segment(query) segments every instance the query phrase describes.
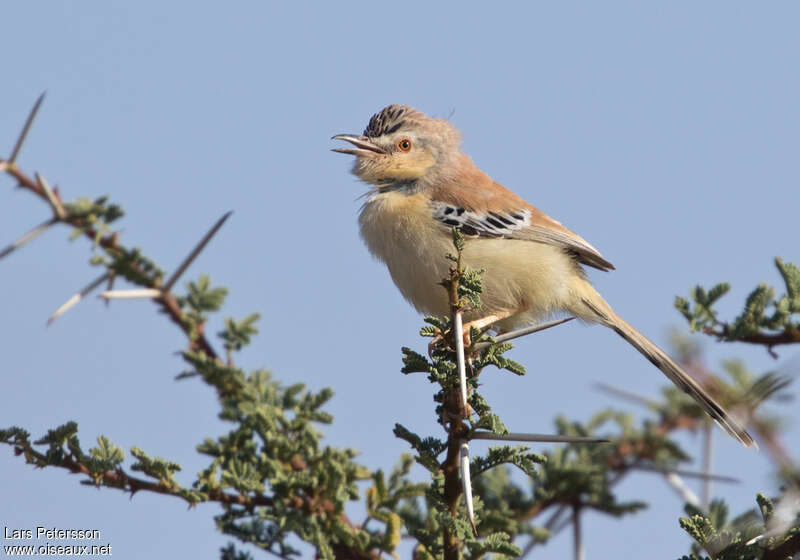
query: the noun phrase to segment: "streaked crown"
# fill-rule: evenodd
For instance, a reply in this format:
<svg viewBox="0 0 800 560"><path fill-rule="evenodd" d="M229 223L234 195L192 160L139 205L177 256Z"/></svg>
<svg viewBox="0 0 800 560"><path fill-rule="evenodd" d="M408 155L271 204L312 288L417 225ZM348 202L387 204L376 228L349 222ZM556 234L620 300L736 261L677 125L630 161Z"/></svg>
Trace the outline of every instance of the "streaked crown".
<svg viewBox="0 0 800 560"><path fill-rule="evenodd" d="M412 123L425 118L426 115L407 105L401 105L393 104L386 107L371 117L367 126L362 135L372 138L377 138L381 136L391 134Z"/></svg>

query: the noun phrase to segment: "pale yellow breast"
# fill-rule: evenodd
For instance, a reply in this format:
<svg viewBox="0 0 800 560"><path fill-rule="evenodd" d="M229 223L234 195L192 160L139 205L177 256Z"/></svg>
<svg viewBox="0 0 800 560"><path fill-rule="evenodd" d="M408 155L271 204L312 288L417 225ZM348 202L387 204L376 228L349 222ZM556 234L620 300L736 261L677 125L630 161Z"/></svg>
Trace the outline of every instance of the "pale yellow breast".
<svg viewBox="0 0 800 560"><path fill-rule="evenodd" d="M433 220L427 197L423 194L406 194L400 191L375 194L364 206L359 219L361 234L371 253L388 266L392 279L403 295L419 312L440 315L448 314L447 293L439 284L447 275L451 263L445 256L454 252L449 231ZM571 300L571 279L576 275L575 262L561 250L549 245L527 241L503 239L467 238L463 255L466 266L477 269L485 269L483 305L481 310L468 313L467 320L506 310L516 312L518 316L503 323L502 328L527 324L564 310L566 302Z"/></svg>
<svg viewBox="0 0 800 560"><path fill-rule="evenodd" d="M364 206L359 218L361 234L370 252L388 266L391 277L405 298L420 312L440 315L448 313L446 292L438 283L448 275L449 263L445 255L455 252L452 245L431 217L426 196L419 194L408 195L398 192L388 192L374 195Z"/></svg>

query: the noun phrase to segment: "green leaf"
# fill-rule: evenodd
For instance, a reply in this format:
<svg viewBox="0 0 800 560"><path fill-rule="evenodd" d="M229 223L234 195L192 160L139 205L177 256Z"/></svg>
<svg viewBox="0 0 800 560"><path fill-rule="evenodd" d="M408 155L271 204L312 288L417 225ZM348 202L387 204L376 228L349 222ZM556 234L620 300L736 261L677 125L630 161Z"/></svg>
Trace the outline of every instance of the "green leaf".
<svg viewBox="0 0 800 560"><path fill-rule="evenodd" d="M251 337L258 333L258 329L255 327L255 323L260 317L260 313L253 313L239 321L229 318L225 318L225 329L217 334L224 342L224 346L227 351L239 351L251 342Z"/></svg>
<svg viewBox="0 0 800 560"><path fill-rule="evenodd" d="M107 437L101 435L97 439L98 447L90 448L89 452L92 457L102 463L103 470L113 470L118 468L124 460L124 451L119 447L111 443Z"/></svg>
<svg viewBox="0 0 800 560"><path fill-rule="evenodd" d="M432 365L426 357L404 346L401 350L403 355L402 359L404 366L400 371L405 374L420 372L431 373Z"/></svg>

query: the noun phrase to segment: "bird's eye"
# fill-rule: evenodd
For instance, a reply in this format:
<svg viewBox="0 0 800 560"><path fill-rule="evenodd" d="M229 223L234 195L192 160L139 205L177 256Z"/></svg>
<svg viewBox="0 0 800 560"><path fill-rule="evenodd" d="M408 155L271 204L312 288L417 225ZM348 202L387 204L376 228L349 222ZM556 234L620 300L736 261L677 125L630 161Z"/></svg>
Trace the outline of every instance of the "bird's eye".
<svg viewBox="0 0 800 560"><path fill-rule="evenodd" d="M412 146L410 139L406 138L404 138L397 142L397 148L401 151L408 152L411 148L411 144Z"/></svg>

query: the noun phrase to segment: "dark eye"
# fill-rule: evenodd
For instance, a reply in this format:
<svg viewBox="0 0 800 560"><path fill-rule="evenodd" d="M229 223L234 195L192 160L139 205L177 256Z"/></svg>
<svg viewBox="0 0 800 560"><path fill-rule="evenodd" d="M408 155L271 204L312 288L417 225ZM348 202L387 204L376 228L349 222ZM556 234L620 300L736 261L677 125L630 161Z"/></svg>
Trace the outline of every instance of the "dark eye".
<svg viewBox="0 0 800 560"><path fill-rule="evenodd" d="M404 138L397 142L397 148L401 151L407 152L410 150L412 145L410 139L406 138Z"/></svg>

